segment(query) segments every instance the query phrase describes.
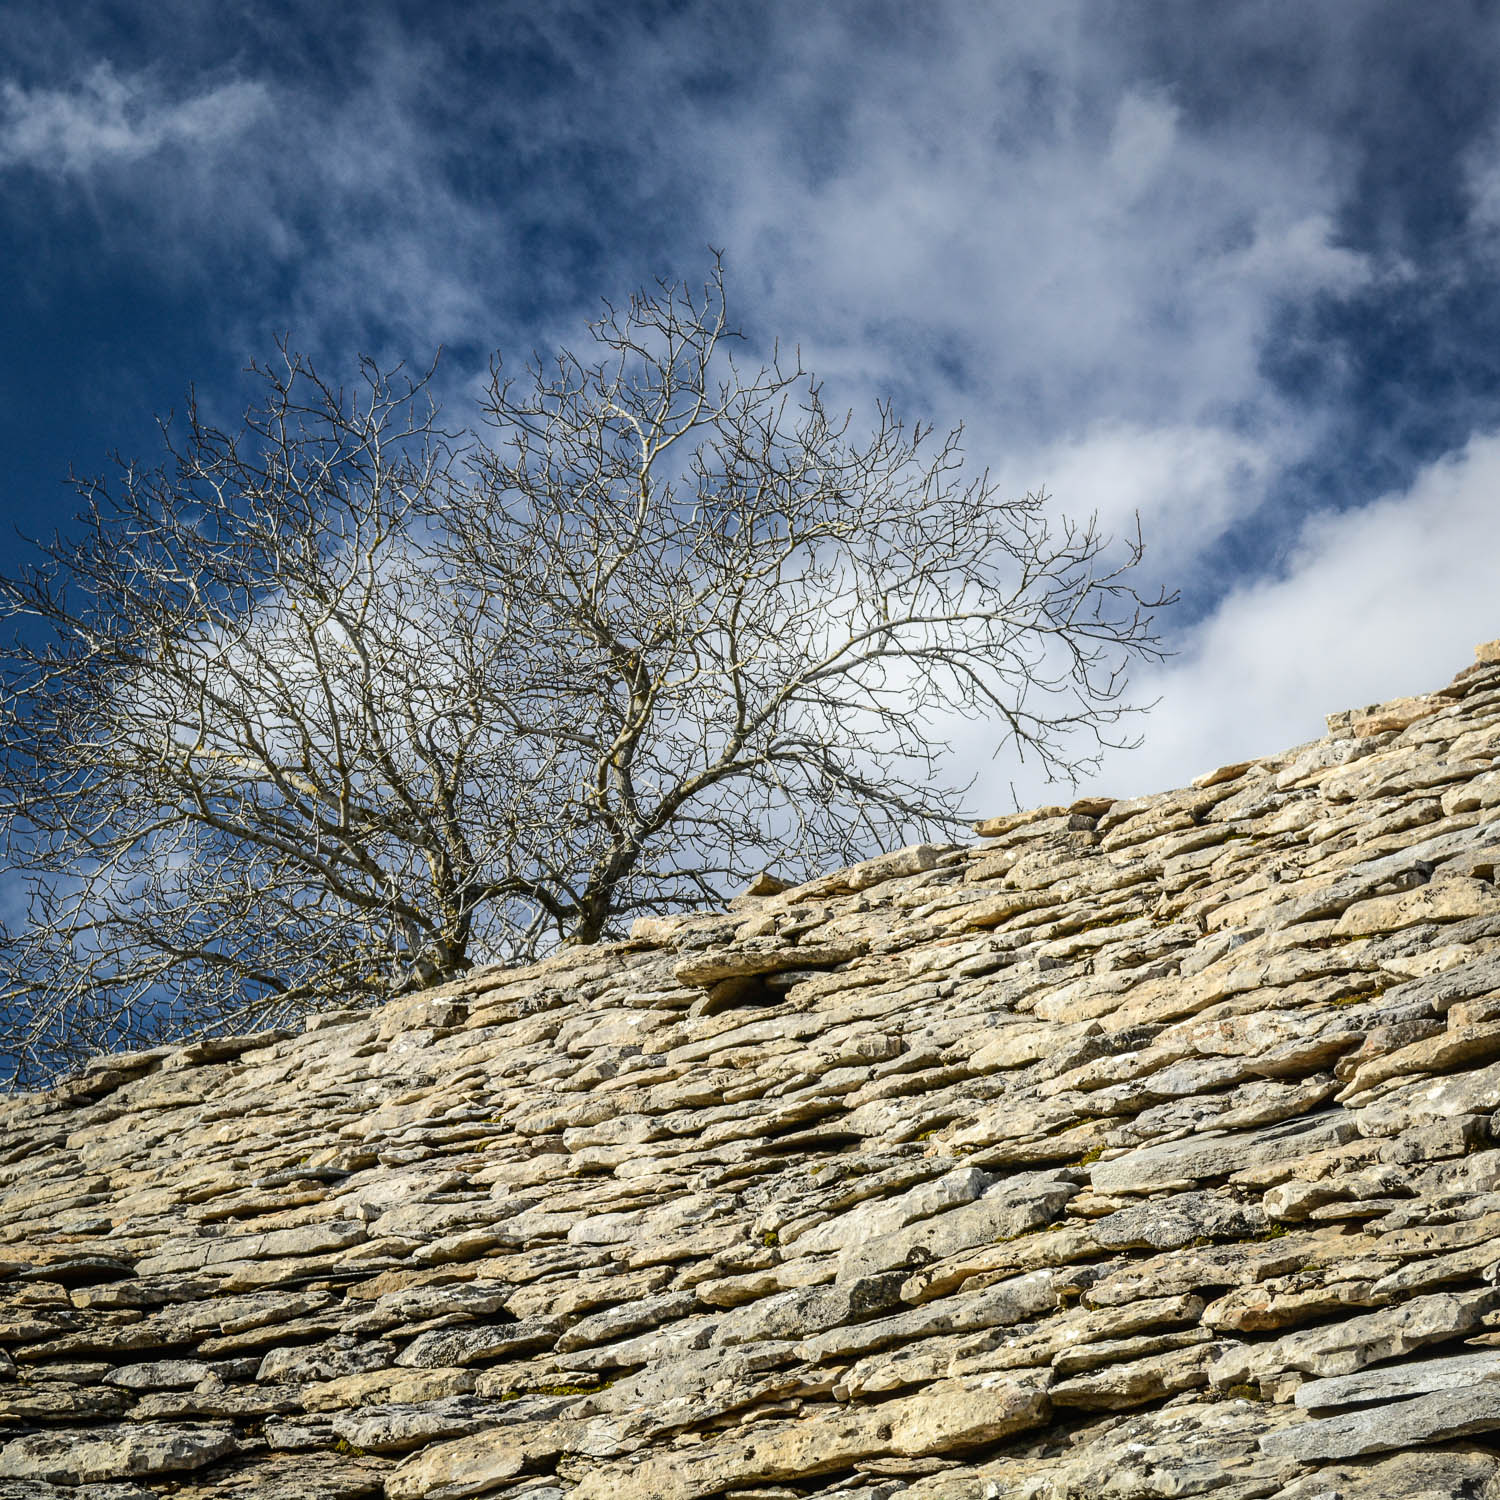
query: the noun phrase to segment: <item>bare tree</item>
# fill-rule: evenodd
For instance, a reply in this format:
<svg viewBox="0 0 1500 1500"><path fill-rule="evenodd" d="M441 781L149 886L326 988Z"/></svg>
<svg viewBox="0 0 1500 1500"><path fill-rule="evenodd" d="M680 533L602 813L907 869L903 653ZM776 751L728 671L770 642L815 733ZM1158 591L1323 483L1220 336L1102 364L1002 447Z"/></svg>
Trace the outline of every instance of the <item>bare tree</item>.
<svg viewBox="0 0 1500 1500"><path fill-rule="evenodd" d="M985 474L965 477L958 435L905 427L887 404L859 442L796 360L741 372L716 267L701 296L665 282L594 324L592 361L566 353L509 381L496 361L478 430L451 435L438 427L426 384L366 363L347 391L286 350L237 435L207 426L193 406L163 468L79 485L87 505L76 529L0 588L0 611L20 626L0 680L0 805L8 870L25 897L0 950L1 1041L26 1082L101 1049L284 1019L313 1006L354 1002L618 932L632 915L703 906L768 865L791 879L962 823L964 789L937 780L945 720L986 718L1001 745L1037 756L1053 776L1077 775L1120 723L1125 667L1157 652L1150 611L1130 582L1140 540L1114 554L1094 525L1058 518L1042 494L1002 500Z"/></svg>

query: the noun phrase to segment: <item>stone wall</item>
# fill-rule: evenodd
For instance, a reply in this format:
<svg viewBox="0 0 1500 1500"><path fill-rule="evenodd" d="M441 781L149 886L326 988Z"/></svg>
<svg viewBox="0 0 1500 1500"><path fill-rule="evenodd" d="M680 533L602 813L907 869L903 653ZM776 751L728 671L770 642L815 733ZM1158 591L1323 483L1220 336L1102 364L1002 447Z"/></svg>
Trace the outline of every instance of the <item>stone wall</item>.
<svg viewBox="0 0 1500 1500"><path fill-rule="evenodd" d="M0 1104L0 1499L246 1496L246 1500L506 1496L510 1500L782 1500L815 1495L854 1500L1121 1500L1202 1495L1218 1500L1500 1496L1500 889L1500 643L1444 690L1332 718L1328 738L1158 796L1048 808L980 824L974 846L906 850L792 890L743 896L723 915L642 922L629 943L574 951L525 971L494 971L372 1012L318 1017L307 1029L103 1059L59 1090Z"/></svg>

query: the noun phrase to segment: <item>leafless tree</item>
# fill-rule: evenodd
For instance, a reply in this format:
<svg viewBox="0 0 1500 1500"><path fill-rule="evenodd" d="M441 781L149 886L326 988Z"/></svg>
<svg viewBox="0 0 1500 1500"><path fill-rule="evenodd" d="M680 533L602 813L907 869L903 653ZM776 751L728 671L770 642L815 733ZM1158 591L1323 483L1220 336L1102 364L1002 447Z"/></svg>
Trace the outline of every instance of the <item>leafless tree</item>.
<svg viewBox="0 0 1500 1500"><path fill-rule="evenodd" d="M791 879L962 823L964 790L938 780L943 725L958 716L992 721L996 739L1067 778L1113 741L1129 661L1158 654L1150 610L1130 580L1142 552L1056 515L1042 493L1002 500L985 474L965 476L958 435L905 427L888 404L858 442L795 359L744 372L734 359L718 264L702 294L665 282L594 324L592 360L566 352L509 380L497 361L476 428L445 433L419 380L366 363L346 390L285 349L238 434L212 428L193 406L163 468L81 483L83 516L30 567L0 582L0 611L18 627L0 682L0 804L9 882L23 893L0 948L0 1042L28 1082L102 1049L267 1022L450 978L476 963L520 961L556 943L614 936L633 915L703 906L768 865Z"/></svg>

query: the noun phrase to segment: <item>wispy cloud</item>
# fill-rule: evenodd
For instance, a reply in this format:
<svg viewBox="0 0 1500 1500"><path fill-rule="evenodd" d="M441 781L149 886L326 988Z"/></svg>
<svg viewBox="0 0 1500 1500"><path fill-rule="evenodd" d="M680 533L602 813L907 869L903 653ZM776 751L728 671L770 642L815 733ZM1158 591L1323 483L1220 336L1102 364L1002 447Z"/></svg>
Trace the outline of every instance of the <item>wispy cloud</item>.
<svg viewBox="0 0 1500 1500"><path fill-rule="evenodd" d="M0 168L29 167L45 173L80 176L113 164L135 162L172 145L200 151L232 140L266 112L269 90L259 82L244 80L224 83L183 99L168 99L148 76L120 77L107 60L94 65L75 86L25 88L13 82L0 83Z"/></svg>

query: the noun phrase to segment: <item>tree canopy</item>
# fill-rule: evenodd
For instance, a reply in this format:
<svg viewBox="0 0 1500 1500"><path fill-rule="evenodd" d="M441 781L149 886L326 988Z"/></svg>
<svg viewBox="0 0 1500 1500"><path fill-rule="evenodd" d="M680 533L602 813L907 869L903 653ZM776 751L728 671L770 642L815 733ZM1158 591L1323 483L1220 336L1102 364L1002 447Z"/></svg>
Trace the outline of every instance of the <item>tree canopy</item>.
<svg viewBox="0 0 1500 1500"><path fill-rule="evenodd" d="M290 349L255 371L261 393L237 432L214 428L191 402L179 430L164 424L165 462L81 481L78 522L0 584L0 613L16 627L0 677L0 800L6 879L21 896L0 942L0 1044L30 1083L97 1051L230 1028L245 1029L444 980L478 963L523 961L558 943L618 937L632 917L712 904L767 866L791 880L963 824L965 789L938 778L944 726L960 716L993 723L995 741L1068 778L1118 736L1130 661L1159 654L1149 601L1134 588L1140 537L1116 549L1091 520L1068 521L1041 492L1003 499L985 474L967 472L957 431L940 438L883 403L860 435L795 358L742 369L717 263L702 293L662 282L590 325L590 347L508 372L497 357L475 422L447 430L429 397L431 379L367 361L341 386Z"/></svg>

